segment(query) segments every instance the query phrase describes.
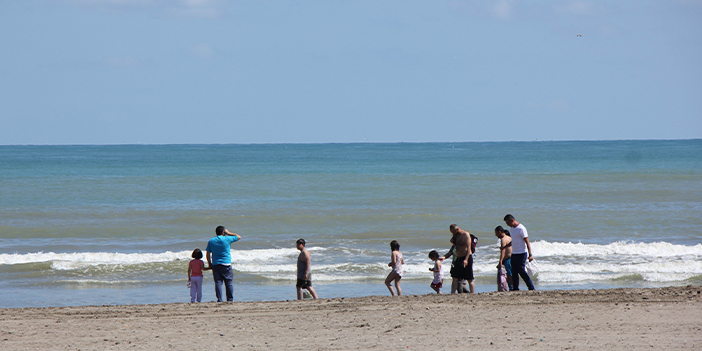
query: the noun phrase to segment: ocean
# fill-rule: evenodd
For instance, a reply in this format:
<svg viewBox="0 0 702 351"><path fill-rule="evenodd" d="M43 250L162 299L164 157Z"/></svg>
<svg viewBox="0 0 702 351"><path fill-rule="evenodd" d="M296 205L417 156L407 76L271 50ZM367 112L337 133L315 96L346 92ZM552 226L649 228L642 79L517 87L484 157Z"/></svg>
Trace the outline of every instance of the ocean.
<svg viewBox="0 0 702 351"><path fill-rule="evenodd" d="M0 295L0 308L188 302L187 267L193 248L205 248L217 225L223 225L243 238L232 246L235 301L295 300L296 239L305 238L312 257L313 283L321 298L390 295L382 282L389 272L390 240L399 240L406 263L402 286L405 294L432 294L429 250L443 254L450 248L448 226L454 222L479 238L474 265L477 292L496 291L495 274L499 251L493 230L509 212L527 228L539 271L534 280L539 290L702 285L702 140L667 141L599 141L543 142L203 145L34 146L0 146ZM215 300L212 276L206 271L203 302ZM443 265L448 283L448 265Z"/></svg>

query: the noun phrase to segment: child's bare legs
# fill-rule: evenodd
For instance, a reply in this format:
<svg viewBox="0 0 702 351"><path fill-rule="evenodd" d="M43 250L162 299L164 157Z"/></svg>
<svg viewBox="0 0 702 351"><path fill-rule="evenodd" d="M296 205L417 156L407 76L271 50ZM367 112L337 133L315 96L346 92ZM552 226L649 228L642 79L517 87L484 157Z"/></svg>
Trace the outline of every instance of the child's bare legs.
<svg viewBox="0 0 702 351"><path fill-rule="evenodd" d="M432 286L434 285L432 284L429 286L436 292L438 293L436 294L442 294L439 287Z"/></svg>
<svg viewBox="0 0 702 351"><path fill-rule="evenodd" d="M395 272L391 272L387 277L385 281L385 284L391 293L392 296L396 296L401 295L401 290L400 286L399 281L401 277ZM395 281L395 285L398 291L397 295L391 284L394 280Z"/></svg>

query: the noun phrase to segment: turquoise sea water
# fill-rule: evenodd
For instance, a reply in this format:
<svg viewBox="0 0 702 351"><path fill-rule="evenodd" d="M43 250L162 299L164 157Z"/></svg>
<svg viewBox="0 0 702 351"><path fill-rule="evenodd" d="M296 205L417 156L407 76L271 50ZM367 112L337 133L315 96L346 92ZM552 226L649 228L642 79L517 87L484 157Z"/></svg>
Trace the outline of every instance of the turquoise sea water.
<svg viewBox="0 0 702 351"><path fill-rule="evenodd" d="M196 247L203 248L220 223L244 238L233 246L236 300L282 300L295 298L295 239L305 238L312 254L314 283L321 297L388 294L382 282L388 271L389 241L400 240L406 261L405 294L430 294L429 250L444 252L450 247L448 225L455 223L479 237L475 269L478 291L496 290L494 275L498 252L493 230L509 212L527 227L540 270L535 282L538 289L702 284L702 140L674 141L516 142L500 143L202 145L50 146L0 146L0 294L0 307L173 302L189 302L185 276L190 253ZM214 300L213 283L208 275L204 286L205 301Z"/></svg>

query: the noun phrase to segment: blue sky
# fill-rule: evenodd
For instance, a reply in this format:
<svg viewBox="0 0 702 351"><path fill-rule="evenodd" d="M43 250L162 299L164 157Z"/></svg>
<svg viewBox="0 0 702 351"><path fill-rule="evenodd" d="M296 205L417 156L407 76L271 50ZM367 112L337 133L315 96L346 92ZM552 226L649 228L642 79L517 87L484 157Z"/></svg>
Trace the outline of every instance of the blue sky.
<svg viewBox="0 0 702 351"><path fill-rule="evenodd" d="M66 0L0 1L0 144L272 143L564 140L643 139L682 139L702 137L702 0L642 1L298 1L150 0Z"/></svg>

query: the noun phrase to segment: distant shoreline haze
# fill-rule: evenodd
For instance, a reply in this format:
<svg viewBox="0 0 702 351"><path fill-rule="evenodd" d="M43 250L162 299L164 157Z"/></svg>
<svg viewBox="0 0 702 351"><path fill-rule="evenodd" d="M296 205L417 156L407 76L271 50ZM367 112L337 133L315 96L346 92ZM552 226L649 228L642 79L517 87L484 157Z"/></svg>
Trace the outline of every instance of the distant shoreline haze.
<svg viewBox="0 0 702 351"><path fill-rule="evenodd" d="M32 143L26 144L0 144L0 147L9 146L195 146L200 145L204 146L209 145L213 146L218 145L318 145L353 144L448 144L479 143L514 143L551 142L605 142L628 141L687 141L702 140L702 138L662 138L660 139L591 139L555 140L499 140L491 141L487 140L479 141L358 141L336 142L254 142L238 143L234 142L226 143L127 143L110 143L102 144L80 143L48 144L36 144Z"/></svg>

